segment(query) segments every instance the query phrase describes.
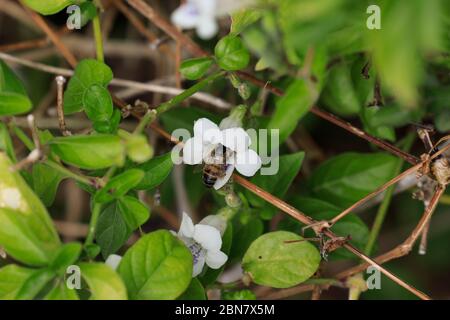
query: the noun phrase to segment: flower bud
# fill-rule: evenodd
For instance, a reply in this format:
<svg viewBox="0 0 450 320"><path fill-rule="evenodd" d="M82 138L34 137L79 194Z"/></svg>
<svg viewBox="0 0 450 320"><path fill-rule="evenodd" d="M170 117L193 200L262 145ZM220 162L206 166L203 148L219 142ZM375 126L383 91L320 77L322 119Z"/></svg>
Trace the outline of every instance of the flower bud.
<svg viewBox="0 0 450 320"><path fill-rule="evenodd" d="M256 116L261 116L263 112L263 103L259 100L258 100L250 107L250 111L251 115Z"/></svg>
<svg viewBox="0 0 450 320"><path fill-rule="evenodd" d="M237 74L231 73L229 75L229 79L231 83L234 88L238 89L241 84L241 83L240 79L235 75Z"/></svg>
<svg viewBox="0 0 450 320"><path fill-rule="evenodd" d="M238 87L238 92L241 98L245 100L246 100L250 97L251 93L251 90L248 84L243 82Z"/></svg>
<svg viewBox="0 0 450 320"><path fill-rule="evenodd" d="M128 157L133 161L140 163L144 162L148 160L153 157L153 148L149 145L145 136L141 134L131 134L123 130L119 130L118 135L124 140Z"/></svg>
<svg viewBox="0 0 450 320"><path fill-rule="evenodd" d="M223 119L220 124L220 129L222 130L230 128L242 127L243 123L243 119L247 111L247 106L245 105L239 105L232 109L229 116Z"/></svg>
<svg viewBox="0 0 450 320"><path fill-rule="evenodd" d="M225 201L228 206L232 208L236 208L241 206L242 203L239 197L233 192L229 192L225 197Z"/></svg>
<svg viewBox="0 0 450 320"><path fill-rule="evenodd" d="M361 292L363 292L367 290L367 286L366 282L363 277L362 273L358 273L358 274L348 278L346 282L346 285L349 289L349 300L357 300Z"/></svg>

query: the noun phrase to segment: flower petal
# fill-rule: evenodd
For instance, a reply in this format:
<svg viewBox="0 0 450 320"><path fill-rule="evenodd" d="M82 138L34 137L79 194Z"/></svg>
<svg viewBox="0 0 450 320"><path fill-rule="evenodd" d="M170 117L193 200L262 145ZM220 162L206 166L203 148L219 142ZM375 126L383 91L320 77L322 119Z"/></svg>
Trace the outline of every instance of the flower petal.
<svg viewBox="0 0 450 320"><path fill-rule="evenodd" d="M222 241L219 230L209 225L197 224L195 228L193 237L195 241L199 243L204 249L216 251L220 249L222 245Z"/></svg>
<svg viewBox="0 0 450 320"><path fill-rule="evenodd" d="M181 224L178 235L179 234L182 237L193 238L195 229L194 225L191 218L184 212L183 211L183 215Z"/></svg>
<svg viewBox="0 0 450 320"><path fill-rule="evenodd" d="M105 264L110 266L113 270L116 270L118 266L122 259L122 258L120 255L112 254L108 256L105 262Z"/></svg>
<svg viewBox="0 0 450 320"><path fill-rule="evenodd" d="M236 168L238 172L247 177L252 176L260 169L262 164L261 159L257 153L253 150L249 149L245 152L236 154Z"/></svg>
<svg viewBox="0 0 450 320"><path fill-rule="evenodd" d="M185 143L183 147L183 162L186 164L193 165L201 163L203 158L203 143L201 139L201 138L195 136L195 137L188 139Z"/></svg>
<svg viewBox="0 0 450 320"><path fill-rule="evenodd" d="M195 3L195 4L199 11L201 15L212 16L210 17L214 16L216 10L217 4L217 0L189 0Z"/></svg>
<svg viewBox="0 0 450 320"><path fill-rule="evenodd" d="M210 268L214 269L218 269L225 264L228 259L227 255L221 251L208 251L206 255L206 263Z"/></svg>
<svg viewBox="0 0 450 320"><path fill-rule="evenodd" d="M251 144L251 140L250 137L244 129L240 128L230 128L222 131L223 135L223 139L222 144L229 149L236 152L245 152Z"/></svg>
<svg viewBox="0 0 450 320"><path fill-rule="evenodd" d="M194 261L193 266L193 270L192 277L195 277L201 273L204 267L206 258L205 257L204 253L200 255L199 255L196 261Z"/></svg>
<svg viewBox="0 0 450 320"><path fill-rule="evenodd" d="M194 137L200 139L204 145L213 144L217 144L222 142L222 134L219 128L215 123L210 120L206 118L201 118L194 122Z"/></svg>
<svg viewBox="0 0 450 320"><path fill-rule="evenodd" d="M201 118L194 122L194 136L199 136L199 137L203 136L203 132L210 130L219 130L219 127L213 122L207 118Z"/></svg>
<svg viewBox="0 0 450 320"><path fill-rule="evenodd" d="M182 29L189 29L193 28L197 26L199 17L200 17L200 13L196 5L188 2L189 3L184 4L179 7L172 13L171 18L172 23Z"/></svg>
<svg viewBox="0 0 450 320"><path fill-rule="evenodd" d="M217 179L213 187L214 187L215 190L218 190L224 186L229 180L234 170L234 165L228 164L225 175L224 176Z"/></svg>
<svg viewBox="0 0 450 320"><path fill-rule="evenodd" d="M207 40L213 38L217 33L219 28L217 23L215 20L214 16L210 17L202 17L198 22L196 30L198 35L201 39Z"/></svg>

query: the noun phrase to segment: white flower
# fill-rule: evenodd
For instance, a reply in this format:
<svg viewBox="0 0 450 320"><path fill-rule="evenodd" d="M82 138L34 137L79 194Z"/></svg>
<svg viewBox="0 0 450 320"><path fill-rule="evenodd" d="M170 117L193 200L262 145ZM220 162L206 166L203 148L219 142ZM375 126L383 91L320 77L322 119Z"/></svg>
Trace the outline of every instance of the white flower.
<svg viewBox="0 0 450 320"><path fill-rule="evenodd" d="M203 39L210 39L217 33L219 28L215 18L223 15L228 14L255 1L253 0L187 0L184 4L179 7L172 13L171 20L177 26L182 29L191 29L195 28L199 37Z"/></svg>
<svg viewBox="0 0 450 320"><path fill-rule="evenodd" d="M223 177L219 177L213 186L217 190L224 186L230 178L235 167L239 173L245 176L253 176L261 167L261 160L258 154L253 150L249 149L251 142L250 136L240 127L228 128L222 130L213 122L205 118L201 118L194 123L194 137L187 140L183 148L183 162L192 165L208 162L212 152L222 152L225 146L225 155L226 172Z"/></svg>
<svg viewBox="0 0 450 320"><path fill-rule="evenodd" d="M113 270L116 270L122 259L122 258L120 255L112 254L108 256L105 262L105 264L110 266Z"/></svg>
<svg viewBox="0 0 450 320"><path fill-rule="evenodd" d="M195 277L201 273L206 262L206 264L213 269L218 269L225 264L228 258L227 255L220 250L222 245L221 233L218 229L210 225L200 223L195 225L193 223L190 217L184 212L180 228L180 229L177 235L180 240L182 240L192 253L193 259L193 272L192 277Z"/></svg>

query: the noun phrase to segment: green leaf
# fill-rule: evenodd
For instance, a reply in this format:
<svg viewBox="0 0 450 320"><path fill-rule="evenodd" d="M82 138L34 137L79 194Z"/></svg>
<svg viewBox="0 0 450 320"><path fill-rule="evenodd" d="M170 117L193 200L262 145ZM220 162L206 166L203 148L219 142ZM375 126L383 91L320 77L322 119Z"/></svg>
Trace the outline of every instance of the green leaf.
<svg viewBox="0 0 450 320"><path fill-rule="evenodd" d="M76 3L76 1L72 0L23 0L23 1L27 6L43 15L51 15L56 13L60 11L66 7L72 4Z"/></svg>
<svg viewBox="0 0 450 320"><path fill-rule="evenodd" d="M371 116L368 120L372 126L389 126L398 127L402 126L407 125L413 122L420 122L425 110L421 109L415 110L407 110L397 105L386 105L382 107L375 110L377 111L372 112ZM436 122L440 120L439 116L435 117Z"/></svg>
<svg viewBox="0 0 450 320"><path fill-rule="evenodd" d="M248 249L252 242L257 238L263 233L264 227L263 222L258 218L252 218L245 224L237 223L233 225L233 241L230 253L230 259L240 259L245 253Z"/></svg>
<svg viewBox="0 0 450 320"><path fill-rule="evenodd" d="M321 98L329 109L336 114L344 116L348 116L356 114L360 111L362 103L359 100L352 82L351 70L348 64L344 63L340 63L332 68L330 72Z"/></svg>
<svg viewBox="0 0 450 320"><path fill-rule="evenodd" d="M99 121L93 122L93 126L96 132L101 133L116 133L118 129L121 119L122 119L121 112L118 108L114 108L113 111L112 117L110 119Z"/></svg>
<svg viewBox="0 0 450 320"><path fill-rule="evenodd" d="M161 184L167 177L170 173L173 167L173 162L171 158L171 154L170 152L161 156L153 158L146 162L136 167L144 171L145 175L136 187L137 190L150 190Z"/></svg>
<svg viewBox="0 0 450 320"><path fill-rule="evenodd" d="M275 111L268 125L269 129L279 129L279 138L280 144L285 141L294 130L301 119L309 110L311 108L317 97L317 92L311 92L311 86L308 86L306 82L301 79L297 79L288 87L284 95L277 100Z"/></svg>
<svg viewBox="0 0 450 320"><path fill-rule="evenodd" d="M239 70L245 68L248 64L250 60L250 54L243 44L240 38L236 36L228 35L221 39L217 44L215 48L215 55L217 59L217 62L222 69L229 71Z"/></svg>
<svg viewBox="0 0 450 320"><path fill-rule="evenodd" d="M98 203L105 203L121 197L125 195L128 191L137 186L144 176L144 171L137 169L130 169L110 179L103 188L98 191L94 197L94 201Z"/></svg>
<svg viewBox="0 0 450 320"><path fill-rule="evenodd" d="M32 103L28 97L25 89L21 81L8 66L7 64L0 60L0 116L11 115L15 115L27 112L32 109Z"/></svg>
<svg viewBox="0 0 450 320"><path fill-rule="evenodd" d="M114 253L123 246L130 236L132 232L138 228L149 219L150 213L148 207L133 196L123 196L104 207L97 222L96 239L101 248L102 256L106 259L109 255Z"/></svg>
<svg viewBox="0 0 450 320"><path fill-rule="evenodd" d="M44 163L37 163L33 165L32 173L33 189L37 195L47 207L51 206L55 198L56 193L59 185L62 180L67 177L50 167Z"/></svg>
<svg viewBox="0 0 450 320"><path fill-rule="evenodd" d="M42 269L35 272L28 278L26 280L21 288L17 294L15 299L20 300L30 300L36 297L44 288L55 276L55 274L53 270L46 269Z"/></svg>
<svg viewBox="0 0 450 320"><path fill-rule="evenodd" d="M255 183L256 185L280 198L284 197L291 184L299 171L304 158L304 152L300 152L293 154L280 156L278 159L273 159L274 162L278 161L279 165L278 171L276 175L263 175L259 172L258 174L251 178L251 182ZM246 189L245 194L250 203L255 207L262 208L268 205L266 201L247 190ZM261 216L266 219L271 218L275 211L275 207L271 206Z"/></svg>
<svg viewBox="0 0 450 320"><path fill-rule="evenodd" d="M128 226L131 230L135 230L138 228L148 220L150 216L149 208L137 198L130 196L124 196L119 198L118 202L119 208Z"/></svg>
<svg viewBox="0 0 450 320"><path fill-rule="evenodd" d="M376 137L390 141L394 142L396 139L395 131L393 127L382 125L375 126L371 124L371 120L373 116L377 114L380 109L384 108L384 106L380 108L381 107L375 106L367 107L361 109L360 118L363 124L364 130L370 134Z"/></svg>
<svg viewBox="0 0 450 320"><path fill-rule="evenodd" d="M53 152L62 159L61 160L71 165L84 169L91 169L91 170L107 168L115 165L119 166L123 165L124 159L124 148L119 137L114 135L99 134L97 135L80 135L54 138L49 143L52 152Z"/></svg>
<svg viewBox="0 0 450 320"><path fill-rule="evenodd" d="M254 8L250 8L248 9L243 9L234 12L231 16L232 23L230 30L230 34L237 35L241 33L245 28L254 23L261 18L263 12Z"/></svg>
<svg viewBox="0 0 450 320"><path fill-rule="evenodd" d="M256 300L256 296L255 293L248 289L242 289L244 290L234 291L228 291L222 292L222 299L225 300Z"/></svg>
<svg viewBox="0 0 450 320"><path fill-rule="evenodd" d="M419 86L424 78L427 55L431 52L441 51L445 40L445 33L448 16L443 11L445 1L433 0L425 2L418 0L413 0L406 6L400 2L381 2L382 28L379 30L367 30L365 38L368 48L372 56L374 67L379 73L381 82L398 100L402 105L407 107L418 106L419 98ZM411 21L414 21L414 36L411 36Z"/></svg>
<svg viewBox="0 0 450 320"><path fill-rule="evenodd" d="M114 201L106 206L102 211L99 216L96 228L96 241L101 248L102 256L106 259L111 254L115 253L128 239L131 233L121 212L117 201Z"/></svg>
<svg viewBox="0 0 450 320"><path fill-rule="evenodd" d="M81 253L82 249L82 245L77 242L71 242L73 243L64 244L59 250L56 254L50 265L51 268L60 275L64 275L66 268L70 265L74 264L78 259Z"/></svg>
<svg viewBox="0 0 450 320"><path fill-rule="evenodd" d="M180 67L180 72L186 79L191 80L195 80L199 79L204 76L211 66L213 62L212 58L206 57L196 58L190 59L183 61Z"/></svg>
<svg viewBox="0 0 450 320"><path fill-rule="evenodd" d="M8 128L3 122L0 122L0 151L4 151L13 162L17 161L15 153L14 148Z"/></svg>
<svg viewBox="0 0 450 320"><path fill-rule="evenodd" d="M192 280L189 286L184 293L180 296L179 296L177 300L207 300L207 298L205 290L200 281L196 278L192 278Z"/></svg>
<svg viewBox="0 0 450 320"><path fill-rule="evenodd" d="M192 273L192 256L188 248L169 232L164 230L159 230L148 234L144 236L129 249L124 256L119 266L119 273L122 277L127 287L130 299L174 299L181 295L188 287L191 281Z"/></svg>
<svg viewBox="0 0 450 320"><path fill-rule="evenodd" d="M0 300L11 300L15 299L18 293L24 284L37 270L27 268L18 266L13 264L10 264L0 269Z"/></svg>
<svg viewBox="0 0 450 320"><path fill-rule="evenodd" d="M105 121L109 120L112 116L113 112L113 104L111 96L108 90L102 86L98 84L93 84L84 90L83 99L83 103L86 114L90 120L94 122L99 121Z"/></svg>
<svg viewBox="0 0 450 320"><path fill-rule="evenodd" d="M66 284L64 280L65 279L57 279L55 285L50 291L44 298L44 300L79 300L78 294L77 293L75 289L69 289Z"/></svg>
<svg viewBox="0 0 450 320"><path fill-rule="evenodd" d="M317 168L313 173L309 180L309 184L314 195L319 198L332 203L341 207L347 207L359 200L385 183L393 177L393 173L397 164L395 157L382 153L361 154L352 152L337 156L328 160Z"/></svg>
<svg viewBox="0 0 450 320"><path fill-rule="evenodd" d="M81 3L79 6L81 10L81 23L80 27L84 26L95 17L97 16L97 8L94 3L88 1ZM76 10L72 15L77 14Z"/></svg>
<svg viewBox="0 0 450 320"><path fill-rule="evenodd" d="M58 235L45 207L25 182L19 172L11 170L12 163L5 154L0 152L0 244L10 256L19 261L32 266L44 266L48 264L53 256L60 246L60 241Z"/></svg>
<svg viewBox="0 0 450 320"><path fill-rule="evenodd" d="M91 293L90 300L127 300L127 293L126 288L122 280L114 270L108 266L102 263L81 263L80 266L81 274L87 283Z"/></svg>
<svg viewBox="0 0 450 320"><path fill-rule="evenodd" d="M0 106L1 104L0 112L0 116L11 115L16 115L28 112L32 108L32 104L30 100L27 96L12 92L0 92Z"/></svg>
<svg viewBox="0 0 450 320"><path fill-rule="evenodd" d="M245 272L249 274L252 279L256 284L278 288L288 288L299 284L307 280L315 273L319 266L320 260L320 255L316 247L296 234L284 231L277 231L265 234L254 241L243 258L242 265ZM285 242L293 240L303 240L298 242L287 243Z"/></svg>
<svg viewBox="0 0 450 320"><path fill-rule="evenodd" d="M27 96L25 88L22 82L9 67L6 63L0 60L0 92L7 92L16 93L23 96Z"/></svg>
<svg viewBox="0 0 450 320"><path fill-rule="evenodd" d="M73 76L69 81L66 91L64 93L64 110L65 114L70 114L84 110L83 109L83 98L85 90L95 84L105 87L113 79L113 74L110 68L105 64L93 59L86 59L79 62L76 68Z"/></svg>

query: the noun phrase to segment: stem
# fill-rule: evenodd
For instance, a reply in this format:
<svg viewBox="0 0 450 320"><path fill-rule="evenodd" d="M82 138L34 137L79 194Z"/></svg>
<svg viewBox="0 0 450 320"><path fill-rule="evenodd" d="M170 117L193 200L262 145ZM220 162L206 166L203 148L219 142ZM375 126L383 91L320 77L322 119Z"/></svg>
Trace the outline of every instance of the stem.
<svg viewBox="0 0 450 320"><path fill-rule="evenodd" d="M135 133L142 133L146 126L152 122L158 115L165 112L187 99L218 78L225 74L224 70L213 74L209 76L198 82L189 88L185 90L178 95L160 105L156 108L146 113L139 123L134 132Z"/></svg>
<svg viewBox="0 0 450 320"><path fill-rule="evenodd" d="M100 21L100 14L98 13L93 19L93 27L95 40L96 46L96 50L97 60L101 62L104 62L104 55L103 44L101 28Z"/></svg>
<svg viewBox="0 0 450 320"><path fill-rule="evenodd" d="M395 189L395 185L391 185L386 191L382 202L378 210L369 235L368 241L365 247L364 252L367 256L371 255L377 239L381 230L383 224L391 202ZM404 150L407 151L411 148L415 137L414 133L410 133L405 139L404 144ZM400 173L404 163L404 159L399 158L393 174L397 176ZM354 293L353 300L358 300L361 293L361 291L355 291Z"/></svg>
<svg viewBox="0 0 450 320"><path fill-rule="evenodd" d="M329 278L312 278L304 282L305 285L312 285L310 284L317 285L330 285L339 287L343 287L345 285L340 281L335 279Z"/></svg>
<svg viewBox="0 0 450 320"><path fill-rule="evenodd" d="M376 240L378 237L393 196L395 188L394 184L388 188L385 193L384 198L379 208L374 221L372 228L370 232L368 241L365 248L364 253L369 256L370 256L373 250ZM411 133L405 138L403 151L408 151L412 146L415 137L414 133ZM398 175L400 172L404 163L404 159L398 159L398 161L394 171L394 175Z"/></svg>
<svg viewBox="0 0 450 320"><path fill-rule="evenodd" d="M52 160L47 159L45 162L48 166L59 172L64 175L77 181L81 183L89 185L93 185L93 184L92 180L88 177L75 173L71 171L63 166Z"/></svg>
<svg viewBox="0 0 450 320"><path fill-rule="evenodd" d="M101 208L101 204L97 203L95 203L92 210L92 213L89 226L88 234L85 241L85 246L92 244L94 239L98 218L100 214Z"/></svg>
<svg viewBox="0 0 450 320"><path fill-rule="evenodd" d="M12 129L14 133L19 139L25 145L27 149L32 150L35 148L34 142L28 137L26 133L13 122L11 124Z"/></svg>

